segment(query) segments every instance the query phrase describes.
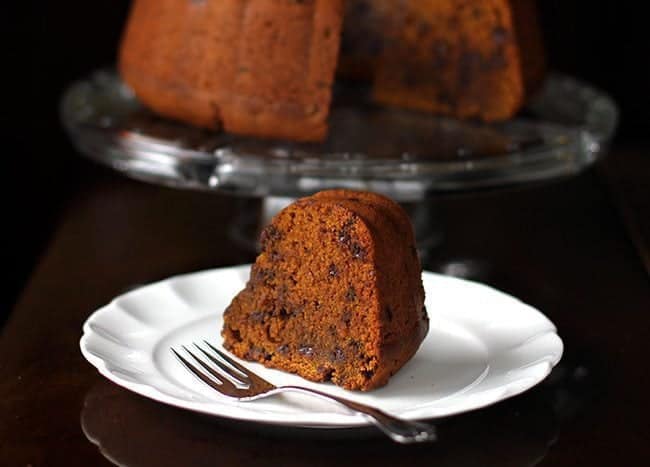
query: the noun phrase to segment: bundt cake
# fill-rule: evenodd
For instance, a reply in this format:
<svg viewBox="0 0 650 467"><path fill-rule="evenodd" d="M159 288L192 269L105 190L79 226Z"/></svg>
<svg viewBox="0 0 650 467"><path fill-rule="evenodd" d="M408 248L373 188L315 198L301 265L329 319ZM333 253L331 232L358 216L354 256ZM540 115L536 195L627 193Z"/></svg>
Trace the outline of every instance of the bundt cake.
<svg viewBox="0 0 650 467"><path fill-rule="evenodd" d="M347 389L367 391L381 386L413 356L427 333L428 319L424 306L424 293L413 231L408 217L399 205L381 195L345 190L329 190L297 201L280 212L263 231L261 238L261 252L252 268L247 286L233 300L225 312L222 333L225 347L239 357L293 373L314 381L330 381Z"/></svg>
<svg viewBox="0 0 650 467"><path fill-rule="evenodd" d="M534 0L134 0L120 49L119 68L124 81L130 85L141 102L159 114L199 126L224 129L232 133L304 141L324 140L336 67L340 76L372 83L374 100L381 104L427 111L437 114L494 121L510 118L522 105L527 94L540 81L545 66Z"/></svg>
<svg viewBox="0 0 650 467"><path fill-rule="evenodd" d="M351 0L347 8L348 16L344 33L340 73L353 77L373 76L373 98L381 104L427 111L437 114L463 118L476 118L487 121L504 120L514 115L523 104L527 91L531 91L540 80L544 69L542 42L533 0L404 0L399 2L388 0ZM364 38L358 38L356 23L364 23ZM352 61L367 70L357 70L348 64Z"/></svg>
<svg viewBox="0 0 650 467"><path fill-rule="evenodd" d="M221 124L226 131L257 136L304 140L319 140L325 137L333 81L339 46L345 0L134 0L120 49L119 66L121 76L131 87L141 102L159 114L203 127L218 128Z"/></svg>

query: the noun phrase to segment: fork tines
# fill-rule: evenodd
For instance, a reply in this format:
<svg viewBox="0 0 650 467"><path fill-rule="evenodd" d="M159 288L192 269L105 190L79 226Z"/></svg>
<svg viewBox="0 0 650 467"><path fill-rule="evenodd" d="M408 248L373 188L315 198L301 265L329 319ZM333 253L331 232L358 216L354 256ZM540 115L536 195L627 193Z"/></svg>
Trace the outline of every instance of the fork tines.
<svg viewBox="0 0 650 467"><path fill-rule="evenodd" d="M363 414L367 417L394 441L401 443L407 443L436 440L435 427L420 422L400 419L389 414L377 408L353 401L312 388L300 386L288 385L277 387L238 363L206 341L202 341L209 350L194 343L194 347L201 353L193 352L182 344L183 352L190 356L196 364L192 363L172 347L171 351L186 368L203 382L221 394L243 401L250 401L282 392L287 391L306 393L341 404L354 412Z"/></svg>
<svg viewBox="0 0 650 467"><path fill-rule="evenodd" d="M211 352L207 351L196 343L193 343L194 347L205 357L202 358L185 346L181 345L182 348L203 370L198 367L173 348L170 349L174 354L186 368L203 382L219 392L226 393L232 393L238 390L238 386L243 389L250 386L250 381L244 368L225 354L206 341L203 343L209 348ZM213 364L207 363L205 359Z"/></svg>

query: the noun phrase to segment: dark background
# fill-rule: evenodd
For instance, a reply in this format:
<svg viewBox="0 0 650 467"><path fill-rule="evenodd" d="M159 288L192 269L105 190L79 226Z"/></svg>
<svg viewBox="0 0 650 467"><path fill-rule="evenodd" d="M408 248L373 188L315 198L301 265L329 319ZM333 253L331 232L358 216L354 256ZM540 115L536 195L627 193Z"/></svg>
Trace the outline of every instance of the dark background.
<svg viewBox="0 0 650 467"><path fill-rule="evenodd" d="M122 25L127 15L129 2L125 0L69 0L64 2L42 1L5 2L0 20L3 37L3 108L1 112L2 123L4 223L3 263L8 274L0 293L0 325L19 296L27 278L45 249L58 212L64 208L66 197L81 183L90 163L77 155L59 125L58 106L62 90L72 81L97 68L113 64ZM548 56L551 68L575 75L609 92L620 105L622 112L621 125L614 145L648 147L650 52L647 21L634 2L569 2L561 0L541 0L540 4Z"/></svg>

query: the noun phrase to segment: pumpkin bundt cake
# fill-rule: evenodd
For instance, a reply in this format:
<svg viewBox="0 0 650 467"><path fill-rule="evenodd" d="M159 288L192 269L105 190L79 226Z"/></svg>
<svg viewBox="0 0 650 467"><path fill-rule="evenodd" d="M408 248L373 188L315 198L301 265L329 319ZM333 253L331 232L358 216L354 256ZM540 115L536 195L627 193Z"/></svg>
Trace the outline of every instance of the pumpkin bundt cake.
<svg viewBox="0 0 650 467"><path fill-rule="evenodd" d="M130 85L141 102L159 114L202 127L219 128L235 133L298 140L319 140L325 137L333 81L339 46L344 0L218 0L134 0L120 49L119 68L124 81Z"/></svg>
<svg viewBox="0 0 650 467"><path fill-rule="evenodd" d="M528 92L541 80L544 66L541 36L533 0L134 0L120 49L119 68L123 79L130 85L141 102L159 114L199 126L224 129L232 133L315 142L325 138L335 70L340 76L372 83L374 100L381 104L423 110L437 114L494 121L510 118L522 105Z"/></svg>
<svg viewBox="0 0 650 467"><path fill-rule="evenodd" d="M293 373L314 381L330 381L347 389L367 391L381 386L413 356L427 333L428 319L424 306L424 293L413 231L408 217L399 205L381 195L345 190L329 190L299 200L281 211L263 231L261 238L262 251L252 268L248 284L233 300L225 312L222 333L225 347L239 357Z"/></svg>

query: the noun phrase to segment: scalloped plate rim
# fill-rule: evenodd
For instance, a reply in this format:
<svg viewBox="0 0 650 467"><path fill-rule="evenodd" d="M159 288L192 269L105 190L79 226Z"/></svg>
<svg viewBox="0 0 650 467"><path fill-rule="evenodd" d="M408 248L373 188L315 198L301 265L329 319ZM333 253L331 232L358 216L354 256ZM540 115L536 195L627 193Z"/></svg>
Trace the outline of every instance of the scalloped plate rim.
<svg viewBox="0 0 650 467"><path fill-rule="evenodd" d="M254 402L239 402L223 399L217 402L194 402L174 397L161 391L156 385L132 381L111 369L110 362L89 350L88 345L91 336L98 334L91 328L100 316L114 312L117 300L145 290L149 290L182 280L192 282L204 275L217 275L232 272L243 277L251 265L250 264L210 269L172 276L164 280L148 284L118 296L92 313L83 324L83 334L79 342L82 355L107 379L133 392L165 404L200 413L243 421L308 428L352 428L372 425L364 416L320 411L305 411L303 416L278 412L261 412L254 409ZM564 346L554 324L538 310L503 292L481 283L431 272L423 271L423 280L428 297L427 283L432 280L464 285L470 288L510 302L528 312L542 323L546 323L547 327L528 339L550 338L548 354L528 363L533 366L542 367L542 371L521 380L516 379L498 388L486 397L484 393L475 394L471 403L464 397L456 404L437 411L425 408L443 399L458 397L463 392L472 391L472 387L479 386L490 371L489 359L485 374L462 390L440 399L431 400L425 407L417 406L391 412L409 419L431 419L454 415L486 407L524 392L542 381L559 361L562 355ZM208 311L199 315L195 314L181 326L193 320L200 321L212 315ZM322 390L339 390L328 384L321 384L304 381L304 385L316 385ZM510 369L514 372L525 367ZM154 346L164 339L164 334ZM246 409L231 411L227 409L242 409ZM518 345L526 345L525 341ZM435 316L429 311L430 317Z"/></svg>

